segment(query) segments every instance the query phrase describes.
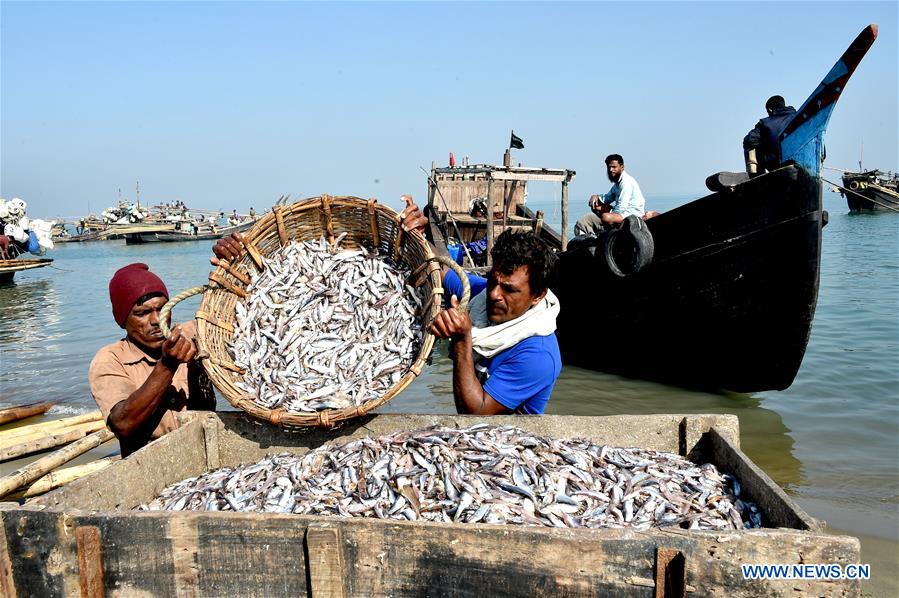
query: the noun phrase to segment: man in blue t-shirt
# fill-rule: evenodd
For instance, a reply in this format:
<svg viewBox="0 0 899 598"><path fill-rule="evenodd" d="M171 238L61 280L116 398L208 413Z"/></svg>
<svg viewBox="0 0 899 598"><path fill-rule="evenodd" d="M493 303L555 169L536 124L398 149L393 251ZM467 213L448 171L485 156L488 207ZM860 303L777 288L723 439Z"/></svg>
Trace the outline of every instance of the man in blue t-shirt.
<svg viewBox="0 0 899 598"><path fill-rule="evenodd" d="M508 413L543 414L561 368L561 359L555 332L559 302L546 285L554 257L533 233L507 231L498 236L492 251L493 265L487 279L468 274L471 290L470 312L458 311L458 298L462 293L462 283L454 272L446 270L443 278L445 295L450 298L450 308L439 313L430 328L437 337L451 339L450 355L454 363L453 388L458 413L485 415ZM405 228L421 230L427 222L409 196L403 196L409 204L402 216Z"/></svg>

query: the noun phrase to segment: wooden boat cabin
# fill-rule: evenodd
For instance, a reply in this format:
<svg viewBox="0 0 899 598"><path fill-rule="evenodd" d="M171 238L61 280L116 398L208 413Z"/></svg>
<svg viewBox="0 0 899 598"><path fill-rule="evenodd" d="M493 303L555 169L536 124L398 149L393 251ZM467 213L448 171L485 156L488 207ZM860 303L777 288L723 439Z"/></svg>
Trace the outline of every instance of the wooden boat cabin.
<svg viewBox="0 0 899 598"><path fill-rule="evenodd" d="M426 210L430 222L432 238L439 254L451 256L466 269L488 268L491 264L489 255L496 237L505 230L532 230L554 250L564 250L567 245L568 209L568 185L575 177L575 171L566 169L512 166L510 153L507 149L502 166L485 164L439 167L433 164L428 179L428 200ZM534 181L561 183L562 232L557 232L546 224L542 211L534 213L527 207L528 183Z"/></svg>

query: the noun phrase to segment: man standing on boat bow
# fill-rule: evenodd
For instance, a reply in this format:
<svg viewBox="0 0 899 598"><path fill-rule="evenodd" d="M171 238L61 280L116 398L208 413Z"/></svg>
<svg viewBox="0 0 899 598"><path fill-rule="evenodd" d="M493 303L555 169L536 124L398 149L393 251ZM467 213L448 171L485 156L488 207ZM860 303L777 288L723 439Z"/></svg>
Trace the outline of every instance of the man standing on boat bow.
<svg viewBox="0 0 899 598"><path fill-rule="evenodd" d="M561 368L561 358L555 333L559 302L547 285L554 257L534 233L505 231L498 237L491 253L493 264L487 278L468 274L471 290L470 312L458 311L458 298L462 293L462 284L455 272L445 269L443 275L444 295L450 298L450 309L439 312L430 328L437 337L451 340L450 355L453 361L453 392L458 413L482 415L509 413L543 414ZM401 215L404 228L422 232L428 222L410 196L402 196L408 205Z"/></svg>
<svg viewBox="0 0 899 598"><path fill-rule="evenodd" d="M590 212L577 221L574 228L575 235L579 236L591 233L598 234L608 227L620 225L628 216L633 215L639 218L645 219L656 213L644 214L645 206L645 199L636 180L625 171L623 157L618 154L611 154L605 158L608 179L613 185L606 194L593 195L589 200Z"/></svg>
<svg viewBox="0 0 899 598"><path fill-rule="evenodd" d="M126 332L125 338L100 349L92 361L89 372L91 392L108 425L120 442L122 456L126 457L151 441L177 428L174 412L186 410L215 410L216 401L212 386L201 365L194 360L197 351L193 339L196 333L194 321L174 327L168 339L163 337L159 324L159 313L169 298L168 290L162 280L144 264L134 263L119 269L108 284L114 319ZM227 259L238 253L242 244L242 237L236 233L216 243L214 263L219 259Z"/></svg>

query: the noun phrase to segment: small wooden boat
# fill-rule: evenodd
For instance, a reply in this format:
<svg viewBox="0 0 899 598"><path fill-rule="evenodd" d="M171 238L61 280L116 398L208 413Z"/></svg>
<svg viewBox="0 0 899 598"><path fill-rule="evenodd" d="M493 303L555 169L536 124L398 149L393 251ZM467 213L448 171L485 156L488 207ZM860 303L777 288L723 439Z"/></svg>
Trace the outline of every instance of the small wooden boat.
<svg viewBox="0 0 899 598"><path fill-rule="evenodd" d="M47 266L54 261L48 257L39 259L10 259L0 260L0 283L9 282L13 279L14 274L19 271L40 268Z"/></svg>
<svg viewBox="0 0 899 598"><path fill-rule="evenodd" d="M842 176L843 187L839 190L847 201L848 206L851 211L899 211L899 174L874 170L857 172L844 172Z"/></svg>
<svg viewBox="0 0 899 598"><path fill-rule="evenodd" d="M205 225L199 226L193 223L186 222L180 227L169 225L165 231L140 231L128 232L124 234L126 244L139 244L157 242L177 242L214 240L222 238L236 232L243 232L252 227L255 221L251 220L234 226L216 228Z"/></svg>
<svg viewBox="0 0 899 598"><path fill-rule="evenodd" d="M450 255L468 270L481 272L490 265L490 252L496 235L503 230L532 230L550 247L557 251L566 248L568 184L577 175L573 170L510 166L510 156L507 149L503 166L486 164L443 167L439 168L433 165L428 180L428 202L425 210L430 222L429 234L439 255ZM534 181L562 183L562 210L563 218L561 234L545 224L542 212L533 213L526 205L527 184ZM492 219L488 218L488 212L492 212Z"/></svg>
<svg viewBox="0 0 899 598"><path fill-rule="evenodd" d="M824 132L833 109L850 76L876 38L877 28L875 24L863 30L781 133L782 167L753 179L733 173L710 177L717 182L716 192L651 219L590 239L572 240L569 251L561 254L554 289L563 306L558 321L558 335L564 362L604 371L685 385L748 392L789 388L799 368L806 348L817 301L822 233L828 214L822 210L822 181L820 173Z"/></svg>

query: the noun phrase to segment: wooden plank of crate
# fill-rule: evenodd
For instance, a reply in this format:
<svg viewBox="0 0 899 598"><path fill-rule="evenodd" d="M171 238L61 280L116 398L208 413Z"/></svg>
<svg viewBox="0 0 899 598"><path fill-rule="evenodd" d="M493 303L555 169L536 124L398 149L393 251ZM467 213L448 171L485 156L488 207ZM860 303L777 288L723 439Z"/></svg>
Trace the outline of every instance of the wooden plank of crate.
<svg viewBox="0 0 899 598"><path fill-rule="evenodd" d="M31 504L49 507L70 505L85 510L102 509L131 508L151 500L169 484L200 474L206 470L206 454L202 421L196 421L194 425L185 425L142 448L127 458L111 465L97 474L89 475L29 502ZM193 412L203 416L207 413Z"/></svg>
<svg viewBox="0 0 899 598"><path fill-rule="evenodd" d="M82 598L103 598L105 594L103 575L103 565L100 532L98 527L88 525L77 527L75 531L79 569L79 582Z"/></svg>
<svg viewBox="0 0 899 598"><path fill-rule="evenodd" d="M7 536L5 526L2 519L2 512L0 512L0 595L9 598L16 598L18 594L16 590L13 572L13 564L10 555L10 548L7 541Z"/></svg>
<svg viewBox="0 0 899 598"><path fill-rule="evenodd" d="M679 454L697 463L707 462L710 458L704 453L703 436L713 427L717 429L719 434L726 438L736 448L740 448L740 440L738 423L735 417L725 418L719 415L687 415L681 421L679 430L680 442Z"/></svg>
<svg viewBox="0 0 899 598"><path fill-rule="evenodd" d="M306 547L307 569L310 582L309 592L313 598L343 598L345 594L343 581L346 574L342 553L340 529L324 524L309 524L306 533Z"/></svg>
<svg viewBox="0 0 899 598"><path fill-rule="evenodd" d="M679 550L686 558L687 591L695 596L715 595L834 596L858 595L859 581L807 580L744 580L740 574L739 562L824 563L846 564L859 562L860 546L857 538L783 529L701 532L691 530L559 529L495 525L445 525L261 513L71 513L22 509L2 512L18 590L29 587L30 595L77 595L78 578L66 577L69 538L54 530L81 525L99 525L105 546L117 546L104 557L104 573L124 595L177 595L172 558L172 522L184 517L195 519L198 539L195 559L200 594L212 596L300 596L308 593L306 568L303 556L305 528L320 524L339 530L344 566L353 563L344 580L345 595L412 595L450 593L461 595L653 595L656 549Z"/></svg>
<svg viewBox="0 0 899 598"><path fill-rule="evenodd" d="M721 471L735 475L741 485L741 497L757 504L762 513L764 527L782 527L803 530L823 530L824 525L811 517L800 507L762 470L757 466L729 439L713 427L703 438L704 452Z"/></svg>
<svg viewBox="0 0 899 598"><path fill-rule="evenodd" d="M214 417L206 417L203 422L204 441L206 456L206 465L208 470L214 470L221 467L218 429L219 421Z"/></svg>
<svg viewBox="0 0 899 598"><path fill-rule="evenodd" d="M304 556L304 537L309 518L271 513L220 513L153 514L154 519L163 520L173 516L190 517L196 520L198 542L196 560L200 594L204 596L302 596L308 594L306 566Z"/></svg>
<svg viewBox="0 0 899 598"><path fill-rule="evenodd" d="M199 542L197 527L197 518L193 516L176 516L171 519L169 525L169 537L171 541L171 555L173 566L174 585L177 592L178 598L196 598L200 596L199 583L199 569L197 561Z"/></svg>
<svg viewBox="0 0 899 598"><path fill-rule="evenodd" d="M682 552L676 549L656 548L655 578L655 598L686 598L686 569L685 558Z"/></svg>

